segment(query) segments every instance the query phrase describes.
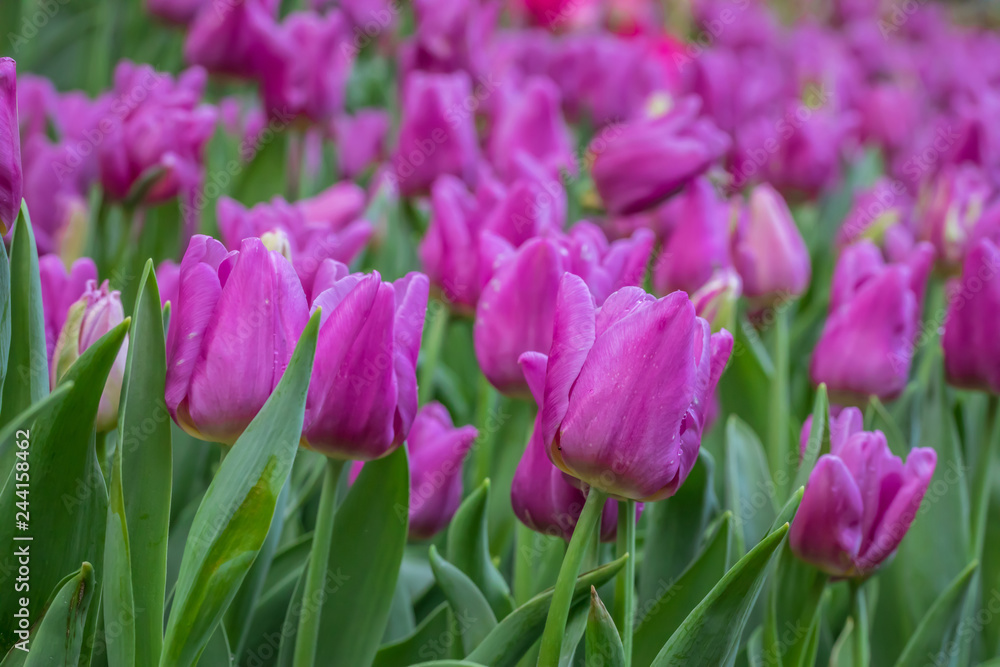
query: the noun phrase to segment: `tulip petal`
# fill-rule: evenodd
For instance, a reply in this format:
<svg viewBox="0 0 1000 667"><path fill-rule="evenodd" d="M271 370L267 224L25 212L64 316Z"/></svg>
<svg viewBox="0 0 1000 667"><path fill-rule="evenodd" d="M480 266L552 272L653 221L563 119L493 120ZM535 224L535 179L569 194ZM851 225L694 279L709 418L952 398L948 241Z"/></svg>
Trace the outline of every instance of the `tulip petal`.
<svg viewBox="0 0 1000 667"><path fill-rule="evenodd" d="M425 274L411 273L393 283L395 299L395 315L393 327L394 345L394 369L398 390L396 413L394 424L396 444L401 444L409 431L417 412L418 396L416 368L428 302L429 282Z"/></svg>
<svg viewBox="0 0 1000 667"><path fill-rule="evenodd" d="M848 468L838 457L824 454L818 461L810 476L801 502L788 534L790 547L797 556L830 574L841 575L851 572L862 538L861 526L863 509L861 495Z"/></svg>

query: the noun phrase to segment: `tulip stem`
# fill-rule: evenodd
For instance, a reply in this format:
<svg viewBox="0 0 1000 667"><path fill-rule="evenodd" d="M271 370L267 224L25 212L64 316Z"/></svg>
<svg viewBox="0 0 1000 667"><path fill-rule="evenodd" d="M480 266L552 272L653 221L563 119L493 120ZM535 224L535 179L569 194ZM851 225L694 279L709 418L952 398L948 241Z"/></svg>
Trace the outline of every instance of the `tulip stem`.
<svg viewBox="0 0 1000 667"><path fill-rule="evenodd" d="M419 404L424 405L432 399L434 390L434 374L438 364L442 347L450 318L450 313L444 302L435 299L427 310L431 319L425 343L422 348L424 355L420 369L418 388L419 394Z"/></svg>
<svg viewBox="0 0 1000 667"><path fill-rule="evenodd" d="M869 633L868 617L866 597L863 589L864 581L851 580L850 584L851 602L851 615L854 621L852 646L853 662L854 667L868 667L870 662Z"/></svg>
<svg viewBox="0 0 1000 667"><path fill-rule="evenodd" d="M580 570L583 558L590 544L590 539L601 516L607 495L598 489L591 487L584 506L573 533L558 575L541 641L538 667L555 667L559 665L566 625L573 597L576 580Z"/></svg>
<svg viewBox="0 0 1000 667"><path fill-rule="evenodd" d="M320 498L319 508L304 587L293 661L294 667L313 667L316 647L318 641L320 614L324 597L323 587L325 583L336 510L337 488L345 462L328 458Z"/></svg>
<svg viewBox="0 0 1000 667"><path fill-rule="evenodd" d="M781 502L787 497L789 476L786 471L789 467L789 397L788 382L789 360L789 334L787 313L779 306L774 309L774 325L772 334L774 375L772 381L770 396L770 411L768 423L768 444L767 448L772 478L777 486Z"/></svg>
<svg viewBox="0 0 1000 667"><path fill-rule="evenodd" d="M624 647L625 665L631 665L634 623L635 549L636 505L634 500L618 501L618 522L617 529L616 556L620 558L627 553L629 557L616 579L614 621L619 630Z"/></svg>

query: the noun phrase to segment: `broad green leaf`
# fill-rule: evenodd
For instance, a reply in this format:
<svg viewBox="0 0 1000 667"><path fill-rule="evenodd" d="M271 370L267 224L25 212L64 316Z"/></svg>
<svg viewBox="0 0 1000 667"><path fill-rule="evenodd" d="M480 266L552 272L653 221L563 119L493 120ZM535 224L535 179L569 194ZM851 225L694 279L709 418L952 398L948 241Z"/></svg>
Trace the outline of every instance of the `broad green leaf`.
<svg viewBox="0 0 1000 667"><path fill-rule="evenodd" d="M734 332L734 347L725 372L720 379L718 386L720 399L725 413L735 414L751 425L755 432L766 433L769 408L768 392L761 389L770 386L774 372L774 367L757 331L744 315L738 321Z"/></svg>
<svg viewBox="0 0 1000 667"><path fill-rule="evenodd" d="M806 449L799 464L792 488L805 486L816 463L821 455L830 451L829 406L825 384L821 384L817 391L812 412L812 421Z"/></svg>
<svg viewBox="0 0 1000 667"><path fill-rule="evenodd" d="M159 659L162 645L171 490L171 470L172 458L171 419L164 400L166 367L164 332L159 294L152 263L147 262L140 281L129 338L129 349L119 411L119 443L115 454L120 480L116 493L121 496L126 524L123 528L127 554L122 562L131 568L131 584L134 610L113 610L109 599L105 606L106 624L132 622L136 665L155 665Z"/></svg>
<svg viewBox="0 0 1000 667"><path fill-rule="evenodd" d="M224 625L220 623L213 634L199 660L197 664L203 667L230 667L233 663L233 657L228 637Z"/></svg>
<svg viewBox="0 0 1000 667"><path fill-rule="evenodd" d="M767 532L777 513L776 500L777 488L771 479L765 452L758 437L748 425L735 415L731 415L726 426L726 507L733 512L735 521L734 525L737 544L743 553L762 539Z"/></svg>
<svg viewBox="0 0 1000 667"><path fill-rule="evenodd" d="M672 665L707 665L730 667L735 662L744 628L764 582L771 557L788 532L788 523L766 537L735 565L725 575L671 636L652 664L656 667Z"/></svg>
<svg viewBox="0 0 1000 667"><path fill-rule="evenodd" d="M233 199L247 206L268 200L275 196L284 194L288 161L289 133L283 125L275 132L270 126L267 132L262 134L256 145L256 151L249 163L243 165L235 179L231 190ZM244 159L248 156L240 155Z"/></svg>
<svg viewBox="0 0 1000 667"><path fill-rule="evenodd" d="M623 645L614 622L597 593L596 589L591 587L591 601L586 630L585 641L586 659L588 664L601 665L608 667L625 667L626 664Z"/></svg>
<svg viewBox="0 0 1000 667"><path fill-rule="evenodd" d="M271 523L278 496L288 476L299 445L306 398L315 350L319 310L304 329L284 375L268 400L226 457L202 501L189 533L166 630L160 662L161 667L195 664L261 548Z"/></svg>
<svg viewBox="0 0 1000 667"><path fill-rule="evenodd" d="M429 559L436 579L451 607L460 635L465 654L471 653L489 634L497 625L497 621L485 597L472 580L456 567L442 558L432 544L429 551Z"/></svg>
<svg viewBox="0 0 1000 667"><path fill-rule="evenodd" d="M107 528L104 558L105 579L103 589L104 627L119 627L120 631L105 633L108 667L129 667L136 664L136 635L134 592L126 512L122 486L122 447L118 445L115 449L112 463L107 518Z"/></svg>
<svg viewBox="0 0 1000 667"><path fill-rule="evenodd" d="M646 603L654 601L662 591L663 587L675 581L693 560L702 544L702 539L710 519L718 504L712 483L715 469L714 461L706 449L701 449L694 467L685 482L674 496L660 502L647 504L644 512L646 523L644 553L657 554L656 558L644 558L639 569L639 583L637 601L640 610Z"/></svg>
<svg viewBox="0 0 1000 667"><path fill-rule="evenodd" d="M790 667L812 667L815 657L809 655L814 634L818 631L818 616L821 600L828 578L825 574L795 557L786 544L781 550L772 580L768 601L763 639L763 658L766 665Z"/></svg>
<svg viewBox="0 0 1000 667"><path fill-rule="evenodd" d="M439 661L433 661L420 663L413 667L484 667L479 663L463 660L441 660Z"/></svg>
<svg viewBox="0 0 1000 667"><path fill-rule="evenodd" d="M955 634L961 630L962 607L971 584L977 578L973 576L979 563L974 561L967 566L927 611L896 663L896 667L923 667L933 655L933 664L946 664L961 638Z"/></svg>
<svg viewBox="0 0 1000 667"><path fill-rule="evenodd" d="M653 662L663 645L665 638L669 638L726 573L733 537L733 521L731 512L726 512L708 540L703 550L689 567L675 580L662 583L655 598L641 604L637 610L633 649L633 666L646 667Z"/></svg>
<svg viewBox="0 0 1000 667"><path fill-rule="evenodd" d="M67 398L74 382L63 382L58 386L51 393L41 400L33 404L22 413L18 415L10 422L0 430L0 462L10 455L10 461L14 462L15 447L19 439L15 437L21 426L32 423L37 419L44 419L44 415L57 409L59 403ZM15 483L9 467L7 472L0 474L0 478L7 482Z"/></svg>
<svg viewBox="0 0 1000 667"><path fill-rule="evenodd" d="M514 555L514 579L513 583L515 599L519 602L525 602L542 590L554 586L567 544L561 537L537 532L518 522L516 529L516 539Z"/></svg>
<svg viewBox="0 0 1000 667"><path fill-rule="evenodd" d="M464 500L450 523L447 536L447 553L450 562L469 577L486 597L497 619L501 619L513 610L513 602L506 582L494 565L490 556L487 517L490 482L488 478Z"/></svg>
<svg viewBox="0 0 1000 667"><path fill-rule="evenodd" d="M81 659L81 653L87 633L87 621L91 604L95 602L95 571L89 563L84 562L79 571L63 582L30 643L30 648L24 667L48 667L76 665Z"/></svg>
<svg viewBox="0 0 1000 667"><path fill-rule="evenodd" d="M10 252L9 273L10 296L9 307L9 355L6 360L2 394L0 398L0 426L7 424L11 419L48 394L50 385L37 249L26 204L22 203L21 211L15 226ZM1 474L6 474L8 467L4 467ZM76 565L83 560L77 558Z"/></svg>
<svg viewBox="0 0 1000 667"><path fill-rule="evenodd" d="M46 556L32 562L32 589L40 593L31 597L30 613L36 619L46 598L67 573L78 568L82 562L94 563L95 578L101 581L104 549L108 494L95 452L94 423L100 399L108 374L130 325L127 319L88 348L69 369L62 381L73 385L64 399L50 404L52 409L35 414L35 418L17 426L28 432L27 462L29 466L30 521L28 530L17 530L13 520L0 523L0 543L11 544L16 534L33 536L32 551ZM0 515L14 518L18 499L14 483L7 483L0 497ZM14 549L0 551L0 573L15 573ZM14 595L2 595L0 599L0 618L11 618L17 601ZM9 627L0 627L0 651L6 651L14 643ZM90 606L87 633L95 632L99 605ZM10 574L0 577L0 591L10 585Z"/></svg>
<svg viewBox="0 0 1000 667"><path fill-rule="evenodd" d="M568 617L562 643L563 649L559 659L558 667L571 667L578 652L580 642L585 634L589 613L589 604L581 604L571 607Z"/></svg>
<svg viewBox="0 0 1000 667"><path fill-rule="evenodd" d="M451 632L447 604L442 604L428 615L409 636L392 643L380 647L371 667L408 667L421 660L436 659L445 659L452 643L459 640Z"/></svg>
<svg viewBox="0 0 1000 667"><path fill-rule="evenodd" d="M388 617L404 551L408 527L409 482L406 448L400 447L387 457L366 463L338 510L335 518L325 592L320 622L320 635L316 655L335 655L346 665L366 665L375 657Z"/></svg>
<svg viewBox="0 0 1000 667"><path fill-rule="evenodd" d="M516 609L501 621L497 626L467 658L481 664L493 667L512 667L517 664L522 655L540 638L545 624L553 592L551 588L536 596ZM626 555L615 561L580 575L575 584L573 602L574 608L586 609L589 599L590 587L599 587L612 579L625 564Z"/></svg>

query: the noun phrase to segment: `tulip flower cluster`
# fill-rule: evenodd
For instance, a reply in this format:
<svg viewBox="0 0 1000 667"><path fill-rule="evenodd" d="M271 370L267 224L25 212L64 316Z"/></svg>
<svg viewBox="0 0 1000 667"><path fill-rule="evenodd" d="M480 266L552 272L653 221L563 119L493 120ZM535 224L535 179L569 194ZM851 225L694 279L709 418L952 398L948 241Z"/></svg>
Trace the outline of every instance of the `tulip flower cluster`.
<svg viewBox="0 0 1000 667"><path fill-rule="evenodd" d="M644 665L991 665L1000 651L1000 618L991 607L1000 583L992 547L1000 543L1000 205L1000 39L986 5L698 0L666 6L652 0L316 0L148 0L128 9L100 0L50 13L11 0L8 36L17 60L0 56L0 486L0 572L0 659L3 665L183 666Z"/></svg>

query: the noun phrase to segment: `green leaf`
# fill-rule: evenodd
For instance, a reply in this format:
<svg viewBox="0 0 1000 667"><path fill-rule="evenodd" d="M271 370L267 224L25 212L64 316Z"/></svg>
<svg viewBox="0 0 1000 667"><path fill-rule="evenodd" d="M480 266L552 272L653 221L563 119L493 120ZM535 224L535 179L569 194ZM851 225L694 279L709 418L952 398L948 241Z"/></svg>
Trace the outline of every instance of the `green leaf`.
<svg viewBox="0 0 1000 667"><path fill-rule="evenodd" d="M433 544L429 551L430 563L436 579L450 605L460 632L464 653L469 655L497 625L497 621L486 599L471 579L455 566L441 558Z"/></svg>
<svg viewBox="0 0 1000 667"><path fill-rule="evenodd" d="M694 467L685 482L674 496L659 502L647 504L644 512L646 523L644 551L649 554L657 554L656 558L644 558L640 568L637 604L641 610L647 603L652 603L663 591L663 587L675 581L692 561L697 554L710 519L718 504L712 483L715 467L714 461L706 449L701 449Z"/></svg>
<svg viewBox="0 0 1000 667"><path fill-rule="evenodd" d="M737 416L731 415L726 426L726 507L733 512L735 521L735 534L741 554L757 543L767 532L777 513L776 500L777 489L771 479L765 452L758 437L750 427Z"/></svg>
<svg viewBox="0 0 1000 667"><path fill-rule="evenodd" d="M677 579L662 583L655 598L638 606L633 648L633 666L645 667L651 664L663 646L664 638L670 637L726 573L733 537L733 520L731 512L726 512L717 524L704 549L692 564Z"/></svg>
<svg viewBox="0 0 1000 667"><path fill-rule="evenodd" d="M493 667L514 667L521 657L541 636L547 617L554 589L549 588L516 609L501 621L497 626L467 658L481 664ZM586 608L591 587L599 587L612 579L623 567L627 557L623 556L615 561L580 575L575 584L573 596L573 608L581 607Z"/></svg>
<svg viewBox="0 0 1000 667"><path fill-rule="evenodd" d="M134 608L114 610L109 599L105 606L106 627L133 625L123 636L134 635L134 664L153 665L158 662L162 646L171 488L172 449L171 419L164 400L166 367L164 331L158 288L151 262L147 262L140 281L129 338L129 347L119 413L119 441L115 455L119 489L111 491L121 497L111 504L122 503L124 524L115 542L117 548L127 548L127 554L118 553L123 566L131 568L130 579Z"/></svg>
<svg viewBox="0 0 1000 667"><path fill-rule="evenodd" d="M597 593L596 588L591 587L591 603L587 623L585 639L587 664L602 665L608 667L625 667L626 664L623 645L614 622Z"/></svg>
<svg viewBox="0 0 1000 667"><path fill-rule="evenodd" d="M761 389L771 385L774 372L774 367L769 355L763 344L757 331L744 315L739 320L733 332L734 340L734 347L725 372L720 379L718 386L720 399L725 413L735 414L751 425L755 432L767 433L769 406L769 393Z"/></svg>
<svg viewBox="0 0 1000 667"><path fill-rule="evenodd" d="M392 643L380 647L371 667L408 667L421 660L446 658L448 650L455 638L451 631L447 604L442 604L428 615L409 636Z"/></svg>
<svg viewBox="0 0 1000 667"><path fill-rule="evenodd" d="M204 651L200 657L197 664L204 667L228 667L233 664L233 658L227 634L224 625L220 623L216 628Z"/></svg>
<svg viewBox="0 0 1000 667"><path fill-rule="evenodd" d="M786 544L781 551L769 594L763 638L763 658L766 665L793 667L812 667L816 657L809 655L813 636L818 630L820 602L829 576L795 557Z"/></svg>
<svg viewBox="0 0 1000 667"><path fill-rule="evenodd" d="M346 665L364 665L370 663L376 653L387 622L406 541L408 526L409 479L406 448L400 447L387 457L366 463L337 512L333 530L332 545L327 570L327 594L322 607L317 656L335 656Z"/></svg>
<svg viewBox="0 0 1000 667"><path fill-rule="evenodd" d="M15 436L22 426L31 424L44 413L50 413L58 408L58 404L67 398L74 384L72 381L64 381L53 390L53 392L38 402L34 403L0 430L0 461L2 461L9 455L12 463L17 440ZM2 475L2 479L14 483L8 466L8 472Z"/></svg>
<svg viewBox="0 0 1000 667"><path fill-rule="evenodd" d="M37 618L46 597L63 578L66 572L75 570L83 562L98 564L103 562L108 499L107 490L97 459L94 436L94 422L107 377L130 324L127 319L96 342L81 355L64 376L63 383L73 383L65 399L50 404L51 408L35 414L34 419L17 426L27 431L29 472L30 524L28 531L15 531L14 520L0 523L0 544L11 544L16 533L32 535L32 551L46 556L32 561L32 588L40 594L31 596L30 617ZM15 517L16 507L15 484L8 482L0 495L0 516ZM17 570L12 549L0 551L0 573L12 573ZM0 618L11 618L17 601L14 595L2 595L0 599ZM10 627L0 627L0 652L8 651L14 640ZM91 605L87 627L88 633L96 630L98 605ZM11 585L10 574L0 577L0 591ZM102 569L95 565L95 577L100 581Z"/></svg>
<svg viewBox="0 0 1000 667"><path fill-rule="evenodd" d="M222 463L199 508L188 536L166 631L160 663L161 667L194 664L205 647L262 546L270 526L278 496L288 476L299 445L306 399L315 349L319 315L317 310L304 329L284 375L272 394Z"/></svg>
<svg viewBox="0 0 1000 667"><path fill-rule="evenodd" d="M513 610L513 604L507 584L490 557L487 518L490 483L487 479L463 501L450 524L447 536L447 552L450 562L470 578L486 597L497 619L501 619Z"/></svg>
<svg viewBox="0 0 1000 667"><path fill-rule="evenodd" d="M821 455L830 451L829 406L825 384L821 384L817 391L812 412L812 421L806 450L802 457L792 488L805 486L816 463Z"/></svg>
<svg viewBox="0 0 1000 667"><path fill-rule="evenodd" d="M22 203L21 211L16 224L10 252L9 277L10 292L9 311L9 355L6 360L2 396L0 400L0 426L6 425L11 419L48 394L50 385L37 249L26 204ZM3 475L10 468L3 467ZM84 559L77 559L77 565Z"/></svg>
<svg viewBox="0 0 1000 667"><path fill-rule="evenodd" d="M246 206L269 200L275 196L284 194L288 156L289 133L282 127L276 132L269 131L261 137L256 151L249 163L243 166L232 188L232 198Z"/></svg>
<svg viewBox="0 0 1000 667"><path fill-rule="evenodd" d="M413 667L484 667L479 663L463 660L441 660L439 661L433 661L420 663Z"/></svg>
<svg viewBox="0 0 1000 667"><path fill-rule="evenodd" d="M104 562L105 573L104 590L104 627L117 627L120 631L105 633L108 667L129 667L136 664L134 587L132 575L126 512L122 486L122 446L115 448L111 469Z"/></svg>
<svg viewBox="0 0 1000 667"><path fill-rule="evenodd" d="M764 582L771 557L788 532L788 523L766 537L735 565L718 583L671 636L652 664L656 667L672 665L707 665L730 667L735 662L744 628Z"/></svg>
<svg viewBox="0 0 1000 667"><path fill-rule="evenodd" d="M0 414L2 414L2 390L7 372L9 357L11 338L11 281L9 260L5 248L0 253ZM0 468L0 476L5 469L5 468ZM4 459L0 455L0 463Z"/></svg>
<svg viewBox="0 0 1000 667"><path fill-rule="evenodd" d="M977 579L973 576L978 566L978 562L974 561L967 566L926 612L896 663L896 667L922 667L927 664L930 656L935 656L932 662L936 664L945 664L960 638L955 635L961 628L962 608L971 583Z"/></svg>
<svg viewBox="0 0 1000 667"><path fill-rule="evenodd" d="M295 648L304 592L309 560L311 553L309 553L293 589L289 605L285 612L278 650L277 667L293 667ZM265 646L261 646L256 654L251 650L251 659L258 656L265 650ZM274 648L270 644L267 648Z"/></svg>
<svg viewBox="0 0 1000 667"><path fill-rule="evenodd" d="M35 635L31 640L29 653L24 665L28 667L48 667L76 665L81 659L83 643L87 634L87 621L95 590L95 573L93 567L85 561L79 571L62 582L52 603L47 610Z"/></svg>

